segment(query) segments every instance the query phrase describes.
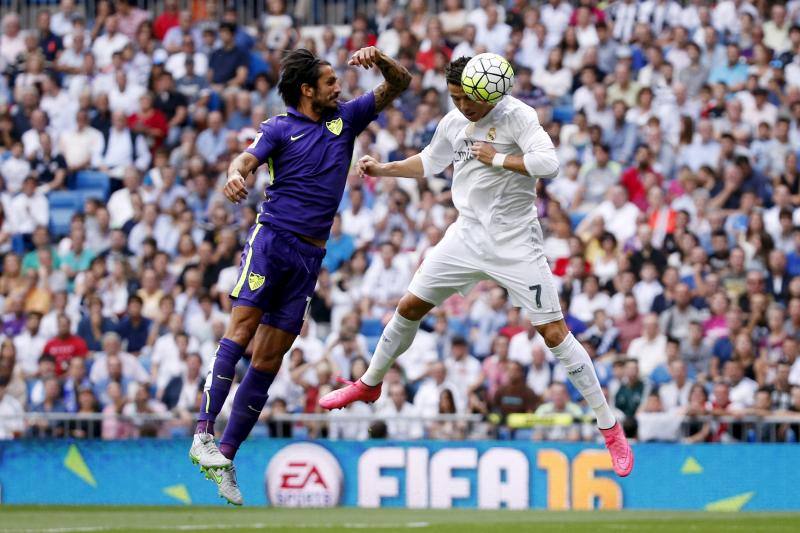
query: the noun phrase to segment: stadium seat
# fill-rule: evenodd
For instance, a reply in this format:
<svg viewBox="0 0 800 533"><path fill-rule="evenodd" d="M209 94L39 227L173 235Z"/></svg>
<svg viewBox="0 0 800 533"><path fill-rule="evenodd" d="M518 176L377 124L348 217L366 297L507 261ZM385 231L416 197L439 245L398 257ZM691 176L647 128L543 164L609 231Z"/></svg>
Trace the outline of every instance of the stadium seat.
<svg viewBox="0 0 800 533"><path fill-rule="evenodd" d="M48 194L49 210L50 221L49 222L49 227L51 234L60 236L68 234L72 216L77 212L81 211L83 206L83 196L81 192L68 190L66 191L53 191Z"/></svg>
<svg viewBox="0 0 800 533"><path fill-rule="evenodd" d="M268 74L270 69L268 63L256 52L251 52L249 56L248 75L248 83L252 83L259 74Z"/></svg>
<svg viewBox="0 0 800 533"><path fill-rule="evenodd" d="M448 318L448 327L452 333L456 336L460 336L465 338L469 338L469 329L468 325L466 321L455 318Z"/></svg>
<svg viewBox="0 0 800 533"><path fill-rule="evenodd" d="M62 208L65 209L69 208L74 211L82 209L82 197L79 192L67 190L65 191L53 191L48 194L48 199L50 210Z"/></svg>
<svg viewBox="0 0 800 533"><path fill-rule="evenodd" d="M554 108L552 114L552 120L559 123L564 124L568 124L572 122L575 112L573 106L560 106Z"/></svg>
<svg viewBox="0 0 800 533"><path fill-rule="evenodd" d="M107 191L101 188L93 188L91 189L82 189L76 192L80 193L81 199L81 208L82 210L87 199L91 198L99 200L102 202L105 202L107 198Z"/></svg>
<svg viewBox="0 0 800 533"><path fill-rule="evenodd" d="M51 235L62 236L67 235L69 232L71 219L76 210L71 208L60 207L52 208L51 206L49 216L50 216L49 229Z"/></svg>
<svg viewBox="0 0 800 533"><path fill-rule="evenodd" d="M367 342L367 349L370 354L374 353L374 352L381 337L380 335L377 335L373 336L367 336L366 340Z"/></svg>
<svg viewBox="0 0 800 533"><path fill-rule="evenodd" d="M99 190L103 191L103 200L108 196L110 189L110 180L109 176L101 172L84 170L76 173L74 187L78 190L85 190L89 189L94 190Z"/></svg>
<svg viewBox="0 0 800 533"><path fill-rule="evenodd" d="M376 336L380 336L383 331L383 325L380 319L362 319L361 330L360 329L361 334L367 337Z"/></svg>

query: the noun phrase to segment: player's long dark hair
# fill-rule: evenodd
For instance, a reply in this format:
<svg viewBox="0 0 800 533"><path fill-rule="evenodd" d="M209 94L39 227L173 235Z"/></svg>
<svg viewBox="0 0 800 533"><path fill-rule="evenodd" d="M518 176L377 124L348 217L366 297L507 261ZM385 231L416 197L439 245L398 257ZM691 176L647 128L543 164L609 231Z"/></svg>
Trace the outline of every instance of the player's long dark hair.
<svg viewBox="0 0 800 533"><path fill-rule="evenodd" d="M277 86L282 99L287 106L297 107L299 103L301 94L301 87L304 83L316 88L320 73L320 66L331 64L318 58L307 49L296 49L285 55L281 62L281 70L280 79Z"/></svg>
<svg viewBox="0 0 800 533"><path fill-rule="evenodd" d="M461 78L463 70L471 58L462 56L448 64L445 71L446 81L448 84L459 85L461 84Z"/></svg>

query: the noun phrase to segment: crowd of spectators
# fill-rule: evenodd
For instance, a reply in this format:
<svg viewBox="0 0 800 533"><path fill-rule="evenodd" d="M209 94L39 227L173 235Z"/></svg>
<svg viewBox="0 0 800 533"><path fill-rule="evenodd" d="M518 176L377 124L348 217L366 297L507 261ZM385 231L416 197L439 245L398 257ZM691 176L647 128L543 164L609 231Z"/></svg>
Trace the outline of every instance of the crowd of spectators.
<svg viewBox="0 0 800 533"><path fill-rule="evenodd" d="M401 61L414 74L410 88L358 138L354 155L393 160L416 154L429 142L440 118L451 109L443 70L449 59L490 51L511 59L517 76L512 95L535 107L562 163L558 178L536 183L547 258L555 275L568 324L593 357L602 386L630 434L645 440L797 440L800 413L800 53L800 2L629 0L610 2L445 0L438 14L423 0L378 0L344 28L303 26L280 0L269 0L262 19L240 21L235 7L212 1L194 2L189 12L166 0L163 12L149 13L126 1L99 1L91 14L64 0L56 8L40 8L34 27L22 28L16 12L4 15L0 40L0 329L0 439L23 435L122 438L189 431L211 356L227 324L241 251L269 176L263 167L250 180L251 192L245 205L232 206L220 193L229 161L251 143L262 120L285 110L274 85L282 52L306 46L333 65L341 80L343 100L375 88L380 72L346 67L351 52L373 44ZM422 259L457 216L448 196L452 175L448 172L422 180L349 176L308 320L273 386L265 416L269 433L354 438L459 438L494 435L539 439L596 439L585 407L540 337L494 282L483 282L467 296L454 296L428 316L413 345L386 376L382 398L373 406L357 404L342 413L381 415L384 424L339 421L301 426L272 421L274 413L318 412L316 399L336 385L335 377L359 378L382 329ZM77 174L98 171L109 178L110 197L87 199L62 236L50 230L48 194L73 188ZM790 419L762 436L742 425L702 418L712 414ZM105 413L103 422L35 420L22 425L19 413ZM487 425L399 420L395 416L448 414L479 414ZM137 414L163 414L168 424L137 421Z"/></svg>

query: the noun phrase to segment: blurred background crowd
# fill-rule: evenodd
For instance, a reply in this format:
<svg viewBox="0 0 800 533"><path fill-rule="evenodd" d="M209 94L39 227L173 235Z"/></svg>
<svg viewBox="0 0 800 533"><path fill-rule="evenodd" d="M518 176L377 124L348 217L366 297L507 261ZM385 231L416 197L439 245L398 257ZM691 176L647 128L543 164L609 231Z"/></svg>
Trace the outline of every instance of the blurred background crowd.
<svg viewBox="0 0 800 533"><path fill-rule="evenodd" d="M429 142L440 118L451 109L443 70L450 59L488 51L505 55L515 66L514 96L535 107L558 152L560 176L536 183L547 258L556 276L568 325L591 353L603 387L630 435L649 441L797 440L800 423L800 144L800 2L663 0L634 1L416 0L355 3L269 0L265 3L96 1L84 6L65 0L12 11L1 1L0 70L0 439L24 436L125 438L190 432L208 365L229 315L242 246L269 176L263 167L251 179L247 204L233 207L220 193L229 160L251 143L262 120L285 110L275 87L281 55L287 49L307 47L335 66L347 100L377 86L381 74L346 67L351 52L372 44L400 60L413 74L412 86L358 138L353 159L369 153L384 161L413 156ZM308 320L273 386L260 434L318 437L593 439L590 417L542 340L499 286L485 281L467 296L454 296L428 316L414 344L387 375L381 401L334 414L329 423L280 421L277 414L318 412L316 399L336 385L335 375L354 380L363 373L381 331L418 265L458 215L450 202L451 172L423 180L349 176ZM439 414L473 414L484 423L395 419ZM35 413L103 413L94 418L55 421ZM346 415L378 415L384 422L345 422ZM329 12L339 13L334 26L316 24ZM137 415L164 415L161 423Z"/></svg>

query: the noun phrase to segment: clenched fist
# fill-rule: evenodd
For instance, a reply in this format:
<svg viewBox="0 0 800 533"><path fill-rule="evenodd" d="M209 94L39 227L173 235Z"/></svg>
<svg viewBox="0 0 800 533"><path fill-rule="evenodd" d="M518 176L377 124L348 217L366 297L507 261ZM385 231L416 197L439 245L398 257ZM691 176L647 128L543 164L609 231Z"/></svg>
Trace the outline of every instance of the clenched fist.
<svg viewBox="0 0 800 533"><path fill-rule="evenodd" d="M239 204L241 201L246 199L248 194L246 183L244 178L239 171L233 171L228 178L223 191L228 200L235 204Z"/></svg>
<svg viewBox="0 0 800 533"><path fill-rule="evenodd" d="M482 142L478 141L473 143L470 148L470 151L473 157L482 163L488 165L492 165L493 158L497 152L490 143Z"/></svg>
<svg viewBox="0 0 800 533"><path fill-rule="evenodd" d="M379 49L373 46L362 48L355 52L348 62L348 65L353 66L360 66L366 69L370 68L376 64L382 53Z"/></svg>
<svg viewBox="0 0 800 533"><path fill-rule="evenodd" d="M368 155L360 158L357 163L357 168L359 177L363 177L365 175L376 176L380 175L381 164L373 157Z"/></svg>

